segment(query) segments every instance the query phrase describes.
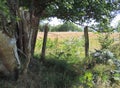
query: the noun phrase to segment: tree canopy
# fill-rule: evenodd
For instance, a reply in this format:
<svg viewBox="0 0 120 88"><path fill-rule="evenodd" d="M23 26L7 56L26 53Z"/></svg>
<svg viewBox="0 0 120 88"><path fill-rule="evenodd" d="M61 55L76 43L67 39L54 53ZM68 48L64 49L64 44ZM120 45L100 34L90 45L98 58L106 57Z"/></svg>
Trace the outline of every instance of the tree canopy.
<svg viewBox="0 0 120 88"><path fill-rule="evenodd" d="M111 11L116 10L114 9L118 9L118 2L119 4L118 0L113 0L115 1L109 0L43 0L45 1L39 0L29 0L29 2L26 0L20 0L20 5L24 7L25 7L31 11L32 10L36 11L35 12L35 15L39 16L43 16L40 18L56 17L61 18L59 19L69 20L74 22L79 21L80 23L85 22L87 22L91 20L100 21L103 19L106 19L106 17L112 17Z"/></svg>

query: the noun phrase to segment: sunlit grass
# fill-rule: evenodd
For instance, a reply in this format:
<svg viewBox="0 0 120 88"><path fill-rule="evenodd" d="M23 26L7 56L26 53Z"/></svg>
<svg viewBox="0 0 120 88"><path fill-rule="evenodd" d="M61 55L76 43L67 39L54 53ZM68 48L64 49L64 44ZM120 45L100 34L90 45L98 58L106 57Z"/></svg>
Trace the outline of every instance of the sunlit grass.
<svg viewBox="0 0 120 88"><path fill-rule="evenodd" d="M60 50L62 51L64 47L65 49L65 43L67 48L67 46L71 47L72 50L77 49L78 53L79 54L76 54L82 58L86 57L85 56L84 45L84 36L82 35L78 37L75 36L74 38L74 35L71 36L73 37L67 37L69 38L65 37L66 38L54 37L53 39L53 36L47 39L47 43L46 54L47 55L52 52L54 53ZM96 37L96 34L90 33L89 36L89 49L90 53L92 51L94 51L94 49L100 49L100 44L98 40L98 37ZM38 38L36 44L35 51L35 55L39 55L38 54L40 55L42 46L42 40L43 42L42 38ZM69 45L70 42L74 42L74 44L77 44L75 46L71 45L73 44ZM81 40L81 44L80 42ZM74 48L75 47L77 48Z"/></svg>

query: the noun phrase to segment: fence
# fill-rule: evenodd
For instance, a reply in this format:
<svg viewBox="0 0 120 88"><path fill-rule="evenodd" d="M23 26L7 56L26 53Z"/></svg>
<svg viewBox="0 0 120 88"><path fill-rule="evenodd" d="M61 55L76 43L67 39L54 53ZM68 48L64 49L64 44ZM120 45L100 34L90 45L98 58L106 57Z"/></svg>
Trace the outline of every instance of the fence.
<svg viewBox="0 0 120 88"><path fill-rule="evenodd" d="M84 32L49 32L48 34L48 38L53 39L51 40L58 39L58 41L60 41L66 39L70 39L75 38L84 39ZM98 38L99 34L91 32L89 32L89 36L90 42L89 40L90 44L90 51L94 50L95 49L99 49L100 47L100 43L99 45ZM116 43L120 42L120 33L113 33L109 36L114 40L114 43ZM43 32L39 32L37 38L43 38L43 34L45 34ZM105 34L104 32L103 36Z"/></svg>

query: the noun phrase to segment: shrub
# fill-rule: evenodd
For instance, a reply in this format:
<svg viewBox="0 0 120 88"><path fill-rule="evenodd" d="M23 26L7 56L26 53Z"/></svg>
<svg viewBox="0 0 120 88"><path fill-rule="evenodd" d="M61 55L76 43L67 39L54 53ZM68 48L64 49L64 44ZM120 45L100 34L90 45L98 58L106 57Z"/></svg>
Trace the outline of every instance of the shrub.
<svg viewBox="0 0 120 88"><path fill-rule="evenodd" d="M104 33L106 34L101 33L103 34L99 34L99 38L98 39L101 46L101 49L109 49L109 47L113 44L113 40L114 39L110 38L110 33L106 33L108 34Z"/></svg>
<svg viewBox="0 0 120 88"><path fill-rule="evenodd" d="M96 50L96 51L92 53L92 57L96 59L96 63L105 63L103 64L108 63L106 62L110 59L114 59L115 58L112 52L107 49L102 49L104 50Z"/></svg>

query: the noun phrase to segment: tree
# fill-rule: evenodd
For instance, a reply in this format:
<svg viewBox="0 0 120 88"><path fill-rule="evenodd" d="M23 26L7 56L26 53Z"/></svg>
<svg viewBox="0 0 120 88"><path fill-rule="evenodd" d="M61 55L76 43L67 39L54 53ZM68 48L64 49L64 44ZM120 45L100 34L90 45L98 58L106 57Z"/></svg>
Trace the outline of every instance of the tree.
<svg viewBox="0 0 120 88"><path fill-rule="evenodd" d="M110 18L111 16L110 12L116 9L117 3L118 5L117 1L113 2L110 1L112 0L28 0L5 0L7 1L6 5L8 6L9 10L9 11L13 17L10 18L11 26L13 27L14 33L15 34L18 41L17 42L17 46L21 52L23 52L25 55L26 60L25 63L23 72L25 73L27 72L27 68L31 59L33 55L35 46L36 38L38 30L39 22L42 19L52 17L57 17L61 19L68 20L69 20L73 22L77 22L78 20L79 24L80 24L84 22L89 22L92 20L99 22L105 18L106 17ZM16 20L17 19L19 20Z"/></svg>
<svg viewBox="0 0 120 88"><path fill-rule="evenodd" d="M67 22L69 21L65 22L64 24L60 25L54 27L54 25L51 29L51 31L60 31L58 32L65 31L80 31L78 32L82 31L82 29L78 27L78 26L71 22Z"/></svg>
<svg viewBox="0 0 120 88"><path fill-rule="evenodd" d="M66 22L58 28L58 31L82 31L80 28L71 22Z"/></svg>

